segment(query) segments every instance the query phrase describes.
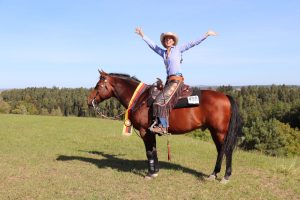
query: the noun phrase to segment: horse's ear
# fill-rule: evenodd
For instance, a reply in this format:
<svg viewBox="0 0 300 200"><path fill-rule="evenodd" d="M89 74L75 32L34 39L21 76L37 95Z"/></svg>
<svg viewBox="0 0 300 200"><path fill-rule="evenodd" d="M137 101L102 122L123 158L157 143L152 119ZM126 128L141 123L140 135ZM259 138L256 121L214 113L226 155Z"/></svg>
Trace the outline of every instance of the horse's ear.
<svg viewBox="0 0 300 200"><path fill-rule="evenodd" d="M99 74L102 76L104 76L108 74L101 69L101 71L98 69Z"/></svg>

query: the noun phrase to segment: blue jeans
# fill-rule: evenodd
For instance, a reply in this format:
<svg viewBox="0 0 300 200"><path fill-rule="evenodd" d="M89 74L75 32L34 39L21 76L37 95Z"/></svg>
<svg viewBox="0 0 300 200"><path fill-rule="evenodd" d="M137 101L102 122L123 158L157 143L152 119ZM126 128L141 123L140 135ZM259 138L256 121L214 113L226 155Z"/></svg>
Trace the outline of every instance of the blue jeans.
<svg viewBox="0 0 300 200"><path fill-rule="evenodd" d="M167 122L166 118L159 117L160 124L165 128L167 128Z"/></svg>

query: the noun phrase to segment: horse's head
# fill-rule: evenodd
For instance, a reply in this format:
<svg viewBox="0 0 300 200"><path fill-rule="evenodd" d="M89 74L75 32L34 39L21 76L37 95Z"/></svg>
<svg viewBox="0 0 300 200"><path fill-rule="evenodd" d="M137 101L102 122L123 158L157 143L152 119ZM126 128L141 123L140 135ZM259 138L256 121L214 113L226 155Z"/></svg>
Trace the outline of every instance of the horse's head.
<svg viewBox="0 0 300 200"><path fill-rule="evenodd" d="M108 74L102 70L98 70L100 74L100 78L95 87L91 92L89 96L88 97L88 104L89 106L93 106L96 104L98 104L104 100L114 96L112 86L110 82L111 80Z"/></svg>

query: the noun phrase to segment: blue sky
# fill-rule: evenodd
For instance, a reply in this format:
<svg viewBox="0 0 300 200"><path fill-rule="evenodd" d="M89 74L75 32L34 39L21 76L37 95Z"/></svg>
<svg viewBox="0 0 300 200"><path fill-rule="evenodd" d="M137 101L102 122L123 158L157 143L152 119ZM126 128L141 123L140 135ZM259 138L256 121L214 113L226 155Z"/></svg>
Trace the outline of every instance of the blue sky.
<svg viewBox="0 0 300 200"><path fill-rule="evenodd" d="M136 26L141 26L146 34L154 41L159 44L159 36L162 32L171 31L176 32L179 36L179 44L201 37L207 30L212 29L220 34L216 37L212 37L183 54L183 62L182 67L186 83L193 85L260 85L275 84L300 85L300 24L300 1L296 0L279 1L263 0L244 1L240 0L181 0L165 1L127 0L121 1L99 0L25 0L0 0L0 88L51 87L92 87L96 84L98 77L97 69L102 69L107 72L116 72L134 75L144 82L149 84L155 81L156 77L165 78L165 69L162 59L149 48L142 39L135 34L134 30Z"/></svg>

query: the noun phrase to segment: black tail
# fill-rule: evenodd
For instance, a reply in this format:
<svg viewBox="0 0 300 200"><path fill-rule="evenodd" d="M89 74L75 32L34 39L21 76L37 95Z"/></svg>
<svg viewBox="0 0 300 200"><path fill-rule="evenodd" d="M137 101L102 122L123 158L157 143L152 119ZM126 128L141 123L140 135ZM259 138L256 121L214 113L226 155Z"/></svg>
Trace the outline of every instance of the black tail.
<svg viewBox="0 0 300 200"><path fill-rule="evenodd" d="M228 98L231 104L231 117L228 129L228 132L225 139L223 149L223 153L227 154L233 151L236 146L237 142L237 138L240 134L241 135L242 130L241 127L241 119L238 111L238 107L235 101L231 96L227 95Z"/></svg>

